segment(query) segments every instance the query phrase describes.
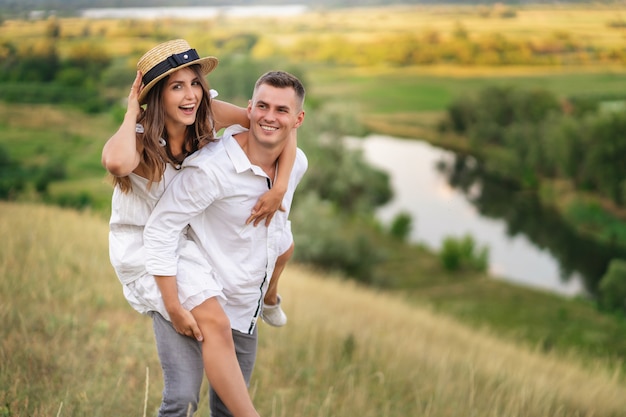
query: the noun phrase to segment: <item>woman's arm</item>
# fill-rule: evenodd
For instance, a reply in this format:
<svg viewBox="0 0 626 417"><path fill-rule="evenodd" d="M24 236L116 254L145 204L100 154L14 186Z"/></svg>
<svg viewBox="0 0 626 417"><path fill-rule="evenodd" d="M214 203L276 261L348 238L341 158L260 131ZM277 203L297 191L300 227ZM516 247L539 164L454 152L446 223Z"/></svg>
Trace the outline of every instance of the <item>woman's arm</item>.
<svg viewBox="0 0 626 417"><path fill-rule="evenodd" d="M248 117L246 108L241 107L219 100L212 100L211 103L214 120L214 128L216 133L223 128L236 124L238 124L246 128L249 128L250 124Z"/></svg>
<svg viewBox="0 0 626 417"><path fill-rule="evenodd" d="M137 71L137 75L132 85L128 100L128 106L122 123L118 130L106 143L103 148L101 162L108 172L115 176L122 177L128 175L136 169L141 160L136 141L136 123L141 110L138 100L139 91L141 86L141 74Z"/></svg>
<svg viewBox="0 0 626 417"><path fill-rule="evenodd" d="M286 145L278 159L278 169L277 176L272 188L260 197L253 209L250 217L246 220L246 224L253 222L255 227L265 218L265 225L268 226L277 210L285 211L281 203L287 190L291 173L295 162L297 145L297 129L294 128L291 133Z"/></svg>

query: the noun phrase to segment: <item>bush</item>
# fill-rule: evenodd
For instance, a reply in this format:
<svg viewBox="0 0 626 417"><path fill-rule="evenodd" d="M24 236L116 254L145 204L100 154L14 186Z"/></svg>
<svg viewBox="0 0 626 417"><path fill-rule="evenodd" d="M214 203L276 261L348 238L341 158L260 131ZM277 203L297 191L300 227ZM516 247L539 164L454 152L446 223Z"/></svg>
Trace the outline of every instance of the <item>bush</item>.
<svg viewBox="0 0 626 417"><path fill-rule="evenodd" d="M449 271L458 271L460 270L485 272L488 265L488 248L484 247L480 249L477 248L474 238L470 235L466 235L462 238L446 237L443 242L442 248L439 255L443 267Z"/></svg>
<svg viewBox="0 0 626 417"><path fill-rule="evenodd" d="M22 192L25 188L26 184L22 167L20 166L18 162L12 159L7 149L0 144L0 200L12 200L16 198L18 194Z"/></svg>
<svg viewBox="0 0 626 417"><path fill-rule="evenodd" d="M32 83L20 83L2 84L2 88L0 88L0 99L9 103L31 103L66 104L74 106L91 113L101 111L107 108L107 103L101 96L99 91L82 87L70 87L55 83Z"/></svg>
<svg viewBox="0 0 626 417"><path fill-rule="evenodd" d="M321 199L331 201L347 213L372 213L378 207L390 201L392 194L388 173L369 165L366 161L362 151L348 149L339 138L332 138L321 144L316 143L312 146L307 146L303 143L309 162L309 167L300 187L309 190L315 190Z"/></svg>
<svg viewBox="0 0 626 417"><path fill-rule="evenodd" d="M385 254L379 245L380 238L375 226L368 222L367 218L356 216L349 216L337 209L331 202L322 200L312 191L306 195L297 197L298 203L292 211L291 216L296 249L294 257L297 261L314 265L326 271L340 272L360 282L371 283L376 280L374 273L375 266L384 260Z"/></svg>
<svg viewBox="0 0 626 417"><path fill-rule="evenodd" d="M403 212L396 215L393 220L390 227L390 232L391 236L401 241L406 241L412 229L412 218L410 214L405 212Z"/></svg>
<svg viewBox="0 0 626 417"><path fill-rule="evenodd" d="M41 169L35 181L35 187L36 191L43 194L47 193L49 184L54 181L59 181L65 179L67 175L65 164L61 161L50 161L47 165L42 168Z"/></svg>
<svg viewBox="0 0 626 417"><path fill-rule="evenodd" d="M71 208L82 210L94 206L94 197L89 193L85 191L82 191L78 193L64 193L57 195L53 196L49 196L45 199L48 203L60 206L60 207Z"/></svg>
<svg viewBox="0 0 626 417"><path fill-rule="evenodd" d="M622 312L626 312L626 260L617 259L613 259L610 263L607 271L602 278L599 285L598 301L601 308L608 311Z"/></svg>

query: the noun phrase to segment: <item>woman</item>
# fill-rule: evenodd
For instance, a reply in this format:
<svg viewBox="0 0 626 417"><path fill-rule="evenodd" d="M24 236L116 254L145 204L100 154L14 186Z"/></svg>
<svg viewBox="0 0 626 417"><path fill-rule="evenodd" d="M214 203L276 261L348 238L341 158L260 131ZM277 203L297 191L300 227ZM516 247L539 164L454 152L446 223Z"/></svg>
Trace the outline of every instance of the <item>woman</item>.
<svg viewBox="0 0 626 417"><path fill-rule="evenodd" d="M181 235L176 283L178 300L163 299L160 292L171 282L159 282L145 272L143 250L143 226L164 190L183 164L185 157L213 140L217 131L232 124L248 125L245 109L212 99L205 77L219 63L215 57L200 58L187 42L179 39L160 44L146 53L137 64L138 71L128 98L128 108L120 128L104 145L101 163L113 175L115 187L112 200L112 214L110 222L110 259L123 286L125 298L140 313L159 314L170 321L177 333L196 338L201 344L205 372L212 387L234 416L258 416L250 398L235 355L229 321L220 304L221 285L195 244ZM164 399L159 415L187 415L189 406L194 412L197 406L197 393L186 393L181 381L169 381L168 368L177 364L173 352L158 350L165 377ZM241 222L258 222L265 217L270 217L279 208L295 156L295 144L280 157L284 167L275 185L256 205L250 217Z"/></svg>

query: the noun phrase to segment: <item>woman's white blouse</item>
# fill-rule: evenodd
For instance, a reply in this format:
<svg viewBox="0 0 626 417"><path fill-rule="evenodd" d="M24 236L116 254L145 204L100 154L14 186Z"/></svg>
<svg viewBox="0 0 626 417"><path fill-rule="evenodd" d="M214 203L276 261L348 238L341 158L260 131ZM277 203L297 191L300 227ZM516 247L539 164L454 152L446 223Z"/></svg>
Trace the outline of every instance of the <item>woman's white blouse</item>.
<svg viewBox="0 0 626 417"><path fill-rule="evenodd" d="M110 220L109 247L110 261L123 285L131 282L145 274L145 254L143 240L143 229L156 204L171 181L179 171L167 163L164 175L161 181L152 183L148 190L148 180L133 173L129 177L133 189L127 193L123 193L118 186L114 188L112 199L112 211Z"/></svg>

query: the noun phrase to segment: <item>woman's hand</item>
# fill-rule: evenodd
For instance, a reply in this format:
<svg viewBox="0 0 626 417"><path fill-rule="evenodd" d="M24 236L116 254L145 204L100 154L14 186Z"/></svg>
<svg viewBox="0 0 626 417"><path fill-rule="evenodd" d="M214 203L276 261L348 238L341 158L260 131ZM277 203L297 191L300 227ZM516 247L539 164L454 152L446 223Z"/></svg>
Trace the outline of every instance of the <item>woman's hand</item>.
<svg viewBox="0 0 626 417"><path fill-rule="evenodd" d="M142 75L140 71L137 71L136 77L132 84L128 98L127 112L132 112L135 114L139 114L140 110L140 105L138 99L140 93L142 89Z"/></svg>
<svg viewBox="0 0 626 417"><path fill-rule="evenodd" d="M279 210L284 212L285 210L282 204L282 200L285 194L274 187L261 196L253 208L250 217L246 220L246 224L253 223L255 227L265 218L265 225L268 227L275 213Z"/></svg>

